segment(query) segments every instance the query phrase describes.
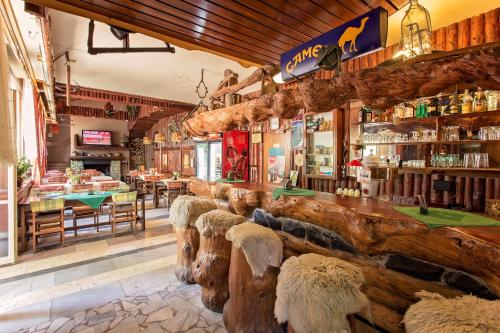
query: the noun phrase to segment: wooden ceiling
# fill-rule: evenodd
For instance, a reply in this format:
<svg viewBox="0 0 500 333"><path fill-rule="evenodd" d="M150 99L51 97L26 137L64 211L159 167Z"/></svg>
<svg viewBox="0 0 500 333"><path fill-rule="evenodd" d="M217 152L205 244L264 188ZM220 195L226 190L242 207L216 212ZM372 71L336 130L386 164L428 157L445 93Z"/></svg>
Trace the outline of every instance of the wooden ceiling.
<svg viewBox="0 0 500 333"><path fill-rule="evenodd" d="M390 15L405 4L408 0L230 0L190 1L176 0L28 0L26 1L115 25L158 38L188 49L198 49L218 54L238 61L245 65L279 64L280 54L378 6L386 8Z"/></svg>

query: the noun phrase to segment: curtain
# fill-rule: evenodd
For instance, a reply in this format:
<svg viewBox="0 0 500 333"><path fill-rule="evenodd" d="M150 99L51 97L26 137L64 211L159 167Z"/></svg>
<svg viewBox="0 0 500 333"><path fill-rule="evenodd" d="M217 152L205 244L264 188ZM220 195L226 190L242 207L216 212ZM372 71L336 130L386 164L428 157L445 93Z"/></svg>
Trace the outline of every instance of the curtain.
<svg viewBox="0 0 500 333"><path fill-rule="evenodd" d="M17 163L15 134L15 110L9 106L9 76L7 51L1 24L0 25L0 143L0 165L6 165L11 166Z"/></svg>
<svg viewBox="0 0 500 333"><path fill-rule="evenodd" d="M35 90L33 94L34 100L35 121L36 133L36 140L37 154L36 167L34 171L34 179L35 183L39 183L39 182L44 175L46 171L47 159L46 136L46 131L45 118L43 108L40 107L40 100L39 95Z"/></svg>

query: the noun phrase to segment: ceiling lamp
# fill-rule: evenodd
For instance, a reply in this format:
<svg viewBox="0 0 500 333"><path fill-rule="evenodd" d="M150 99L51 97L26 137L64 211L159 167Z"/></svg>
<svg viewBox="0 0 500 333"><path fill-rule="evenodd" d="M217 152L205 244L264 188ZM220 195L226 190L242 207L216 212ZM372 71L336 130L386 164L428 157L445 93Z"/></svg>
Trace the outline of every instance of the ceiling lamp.
<svg viewBox="0 0 500 333"><path fill-rule="evenodd" d="M423 54L428 54L432 52L431 45L432 28L430 16L428 10L419 4L417 0L410 0L410 5L404 17L401 22L401 39L398 53L403 55L404 59L408 59Z"/></svg>
<svg viewBox="0 0 500 333"><path fill-rule="evenodd" d="M164 134L162 133L156 133L154 136L154 143L164 143L166 142L166 138Z"/></svg>
<svg viewBox="0 0 500 333"><path fill-rule="evenodd" d="M152 144L153 142L151 138L152 137L147 136L144 136L143 139L143 144L146 145Z"/></svg>

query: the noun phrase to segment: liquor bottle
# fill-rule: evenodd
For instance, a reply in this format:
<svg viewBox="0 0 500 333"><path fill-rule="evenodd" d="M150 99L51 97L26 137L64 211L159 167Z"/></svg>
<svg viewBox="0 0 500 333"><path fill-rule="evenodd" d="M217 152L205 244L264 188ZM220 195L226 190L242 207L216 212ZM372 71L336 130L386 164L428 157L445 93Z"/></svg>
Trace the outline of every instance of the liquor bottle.
<svg viewBox="0 0 500 333"><path fill-rule="evenodd" d="M465 89L462 101L461 109L463 114L466 114L472 112L472 106L473 98L468 89Z"/></svg>
<svg viewBox="0 0 500 333"><path fill-rule="evenodd" d="M478 90L475 95L474 100L474 112L481 112L486 111L486 97L482 89L483 88L478 87Z"/></svg>
<svg viewBox="0 0 500 333"><path fill-rule="evenodd" d="M432 117L439 116L440 114L439 109L438 98L436 97L432 97L428 106L428 115Z"/></svg>
<svg viewBox="0 0 500 333"><path fill-rule="evenodd" d="M364 109L364 107L362 107L359 111L358 117L358 121L359 123L363 123L366 122L365 114Z"/></svg>
<svg viewBox="0 0 500 333"><path fill-rule="evenodd" d="M500 95L498 91L490 90L487 94L487 102L488 100L487 106L487 110L490 111L494 111L498 110L498 102Z"/></svg>
<svg viewBox="0 0 500 333"><path fill-rule="evenodd" d="M372 113L371 109L367 108L365 108L365 118L367 123L369 123L373 121L372 118Z"/></svg>
<svg viewBox="0 0 500 333"><path fill-rule="evenodd" d="M460 104L460 100L457 92L455 90L455 92L451 97L450 95L449 112L451 114L458 114L459 112L459 108L458 108Z"/></svg>
<svg viewBox="0 0 500 333"><path fill-rule="evenodd" d="M405 117L403 118L414 118L415 116L414 109L412 104L408 102L409 103L405 103Z"/></svg>

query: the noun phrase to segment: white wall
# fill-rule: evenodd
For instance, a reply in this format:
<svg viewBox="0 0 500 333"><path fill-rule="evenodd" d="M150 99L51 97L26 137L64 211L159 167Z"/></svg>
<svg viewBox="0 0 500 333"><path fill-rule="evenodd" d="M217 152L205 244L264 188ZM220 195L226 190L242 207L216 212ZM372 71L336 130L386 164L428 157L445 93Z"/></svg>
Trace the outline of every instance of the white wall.
<svg viewBox="0 0 500 333"><path fill-rule="evenodd" d="M112 141L113 145L119 145L122 135L124 134L128 136L128 121L119 120L78 116L71 115L70 119L71 125L71 154L75 149L75 144L74 134L78 134L81 137L82 130L104 130L112 132ZM85 152L89 153L102 154L115 152L112 150L87 150L86 148ZM129 157L129 152L122 150L120 153L128 159Z"/></svg>

